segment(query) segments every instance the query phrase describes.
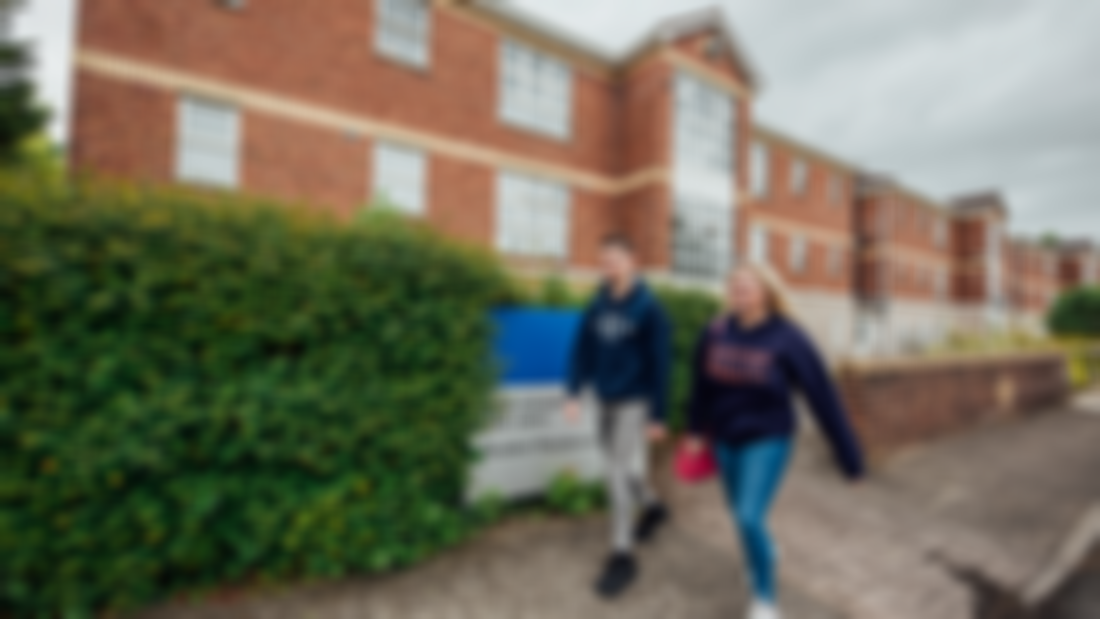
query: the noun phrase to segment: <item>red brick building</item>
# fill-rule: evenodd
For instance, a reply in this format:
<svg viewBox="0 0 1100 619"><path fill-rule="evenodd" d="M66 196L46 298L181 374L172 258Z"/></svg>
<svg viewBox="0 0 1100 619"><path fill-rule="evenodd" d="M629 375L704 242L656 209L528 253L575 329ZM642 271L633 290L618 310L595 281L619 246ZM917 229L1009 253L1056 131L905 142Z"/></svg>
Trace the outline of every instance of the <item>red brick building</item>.
<svg viewBox="0 0 1100 619"><path fill-rule="evenodd" d="M892 183L870 183L857 167L753 123L752 109L759 79L719 10L703 10L661 21L625 55L610 54L502 3L457 0L99 0L83 3L76 58L72 162L75 169L142 181L188 183L306 201L345 215L375 201L405 211L458 238L493 247L518 268L591 275L602 235L622 231L635 241L645 265L655 276L714 287L735 260L768 261L789 281L814 333L833 350L844 351L860 340L891 348L911 339L934 339L951 328L959 303L979 305L996 298L976 271L993 263L983 263L970 208L957 212Z"/></svg>
<svg viewBox="0 0 1100 619"><path fill-rule="evenodd" d="M1090 240L1079 240L1063 243L1058 249L1058 265L1061 287L1065 289L1087 286L1100 286L1100 247L1095 246Z"/></svg>

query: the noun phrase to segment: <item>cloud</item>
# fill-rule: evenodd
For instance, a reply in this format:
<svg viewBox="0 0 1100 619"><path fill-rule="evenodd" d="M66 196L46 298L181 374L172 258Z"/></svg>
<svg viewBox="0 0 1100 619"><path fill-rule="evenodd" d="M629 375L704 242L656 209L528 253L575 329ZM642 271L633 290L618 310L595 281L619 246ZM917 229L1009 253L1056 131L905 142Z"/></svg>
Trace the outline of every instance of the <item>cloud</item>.
<svg viewBox="0 0 1100 619"><path fill-rule="evenodd" d="M763 77L765 88L754 110L760 121L866 168L890 172L917 191L941 199L977 189L1000 188L1013 206L1013 229L1027 234L1052 229L1064 234L1100 236L1100 80L1095 80L1095 59L1100 58L1100 4L1091 0L724 0L717 2L673 0L554 0L516 0L518 4L552 22L609 45L623 47L663 16L710 4L721 4Z"/></svg>

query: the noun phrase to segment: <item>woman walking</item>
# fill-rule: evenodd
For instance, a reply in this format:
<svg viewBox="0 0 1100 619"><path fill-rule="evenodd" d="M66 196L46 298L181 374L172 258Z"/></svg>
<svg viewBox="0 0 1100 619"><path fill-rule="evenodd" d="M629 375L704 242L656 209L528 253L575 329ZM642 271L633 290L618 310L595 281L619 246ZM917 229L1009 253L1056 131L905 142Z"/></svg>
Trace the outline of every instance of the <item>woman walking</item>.
<svg viewBox="0 0 1100 619"><path fill-rule="evenodd" d="M864 472L861 452L825 366L811 341L791 319L787 301L778 279L764 267L751 265L738 268L728 281L728 314L712 324L700 337L695 356L689 413L690 433L683 448L690 454L712 449L746 557L754 599L748 614L749 619L779 619L776 577L776 553L767 525L767 516L774 497L782 481L791 455L797 419L792 399L796 389L806 397L842 468L850 478L857 478Z"/></svg>

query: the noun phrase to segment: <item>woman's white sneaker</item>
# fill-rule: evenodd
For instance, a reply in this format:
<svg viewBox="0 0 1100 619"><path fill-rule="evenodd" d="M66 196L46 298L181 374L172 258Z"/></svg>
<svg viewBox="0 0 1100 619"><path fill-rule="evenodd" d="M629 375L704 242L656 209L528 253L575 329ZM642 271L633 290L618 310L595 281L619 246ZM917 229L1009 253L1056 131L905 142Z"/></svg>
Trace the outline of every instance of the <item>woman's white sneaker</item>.
<svg viewBox="0 0 1100 619"><path fill-rule="evenodd" d="M782 619L778 610L774 604L761 601L755 601L749 609L748 619Z"/></svg>

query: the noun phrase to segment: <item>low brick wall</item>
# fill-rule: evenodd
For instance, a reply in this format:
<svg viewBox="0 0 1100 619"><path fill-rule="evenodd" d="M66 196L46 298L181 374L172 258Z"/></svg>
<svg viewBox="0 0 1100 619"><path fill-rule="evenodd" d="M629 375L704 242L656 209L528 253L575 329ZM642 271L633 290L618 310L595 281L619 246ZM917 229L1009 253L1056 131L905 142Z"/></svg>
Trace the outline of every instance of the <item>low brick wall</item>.
<svg viewBox="0 0 1100 619"><path fill-rule="evenodd" d="M879 463L905 449L993 421L1023 416L1057 408L1066 402L1070 393L1066 357L1057 351L1008 355L955 357L867 363L847 363L838 368L839 386L871 461Z"/></svg>

